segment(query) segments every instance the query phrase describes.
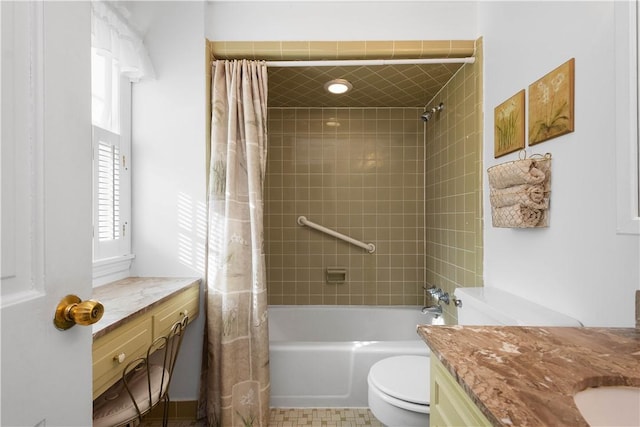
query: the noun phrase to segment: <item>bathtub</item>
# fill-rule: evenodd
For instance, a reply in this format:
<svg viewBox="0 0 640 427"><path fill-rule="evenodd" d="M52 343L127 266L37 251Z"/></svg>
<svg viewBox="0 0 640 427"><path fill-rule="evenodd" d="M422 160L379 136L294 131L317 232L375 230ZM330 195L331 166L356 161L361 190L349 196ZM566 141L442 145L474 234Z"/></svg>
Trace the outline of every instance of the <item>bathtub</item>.
<svg viewBox="0 0 640 427"><path fill-rule="evenodd" d="M375 362L391 356L404 354L419 355L429 355L428 347L417 335L416 328L418 324L442 324L442 317L436 318L430 314L423 314L418 306L269 306L271 407L367 407L367 377L369 369Z"/></svg>

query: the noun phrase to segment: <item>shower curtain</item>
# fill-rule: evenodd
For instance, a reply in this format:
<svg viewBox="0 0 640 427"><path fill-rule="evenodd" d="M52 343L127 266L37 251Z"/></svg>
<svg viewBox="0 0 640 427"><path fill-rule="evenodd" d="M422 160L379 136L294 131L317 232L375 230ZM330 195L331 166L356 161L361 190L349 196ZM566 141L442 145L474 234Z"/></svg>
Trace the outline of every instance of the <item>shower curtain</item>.
<svg viewBox="0 0 640 427"><path fill-rule="evenodd" d="M264 62L242 60L226 61L214 61L212 72L212 115L208 196L208 222L207 293L206 302L207 322L204 391L206 398L206 415L210 426L267 426L269 419L269 351L265 262L263 243L263 184L266 165L267 145L266 136L267 70Z"/></svg>

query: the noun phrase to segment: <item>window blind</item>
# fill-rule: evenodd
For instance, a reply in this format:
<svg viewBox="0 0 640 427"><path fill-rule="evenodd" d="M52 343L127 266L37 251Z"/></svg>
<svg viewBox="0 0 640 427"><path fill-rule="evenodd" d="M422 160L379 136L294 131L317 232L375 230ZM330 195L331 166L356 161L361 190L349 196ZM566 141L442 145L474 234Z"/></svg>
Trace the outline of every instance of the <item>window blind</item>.
<svg viewBox="0 0 640 427"><path fill-rule="evenodd" d="M115 240L120 238L123 230L121 230L120 213L120 153L118 145L103 141L98 141L97 154L98 172L97 192L98 200L97 206L98 222L98 236L99 241Z"/></svg>

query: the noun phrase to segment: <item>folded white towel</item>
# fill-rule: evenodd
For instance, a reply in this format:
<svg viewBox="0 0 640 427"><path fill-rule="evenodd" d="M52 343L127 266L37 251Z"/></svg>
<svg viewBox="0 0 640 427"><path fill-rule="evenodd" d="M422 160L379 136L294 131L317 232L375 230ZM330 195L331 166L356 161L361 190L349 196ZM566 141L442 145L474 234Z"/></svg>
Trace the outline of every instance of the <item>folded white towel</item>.
<svg viewBox="0 0 640 427"><path fill-rule="evenodd" d="M490 198L491 206L495 208L520 204L537 209L548 209L548 199L545 198L545 192L542 184L533 185L527 184L523 184L501 189L490 188Z"/></svg>
<svg viewBox="0 0 640 427"><path fill-rule="evenodd" d="M535 162L530 159L526 159L500 164L492 167L488 169L488 175L490 186L496 189L500 189L523 184L541 184L545 179L545 175L543 171L535 167Z"/></svg>
<svg viewBox="0 0 640 427"><path fill-rule="evenodd" d="M540 222L543 217L545 210L533 208L521 205L514 205L498 208L492 208L492 222L494 227L513 228L529 228L536 227Z"/></svg>

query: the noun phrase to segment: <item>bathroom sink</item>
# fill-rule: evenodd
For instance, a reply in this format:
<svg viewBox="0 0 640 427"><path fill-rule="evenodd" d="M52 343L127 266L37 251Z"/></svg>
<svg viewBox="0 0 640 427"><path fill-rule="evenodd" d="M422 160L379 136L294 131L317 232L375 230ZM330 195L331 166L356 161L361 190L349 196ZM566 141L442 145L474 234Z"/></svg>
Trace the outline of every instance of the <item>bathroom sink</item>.
<svg viewBox="0 0 640 427"><path fill-rule="evenodd" d="M600 387L588 388L579 392L574 396L574 400L579 411L590 426L640 426L640 387L615 386Z"/></svg>

